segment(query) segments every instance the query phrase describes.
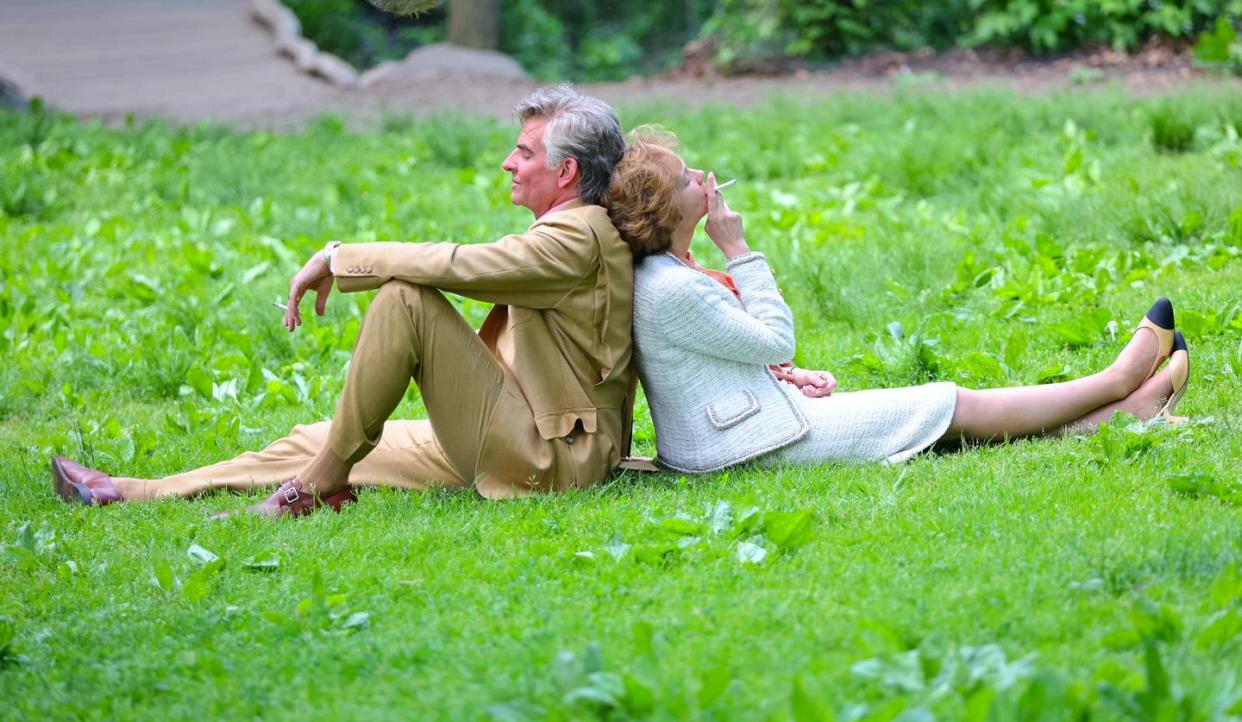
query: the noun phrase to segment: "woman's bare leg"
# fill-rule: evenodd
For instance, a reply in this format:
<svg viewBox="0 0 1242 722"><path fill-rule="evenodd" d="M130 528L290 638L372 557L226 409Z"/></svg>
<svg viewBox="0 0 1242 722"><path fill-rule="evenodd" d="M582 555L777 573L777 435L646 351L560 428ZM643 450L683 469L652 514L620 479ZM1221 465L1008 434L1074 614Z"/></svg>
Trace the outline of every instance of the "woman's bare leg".
<svg viewBox="0 0 1242 722"><path fill-rule="evenodd" d="M1100 424L1107 421L1118 411L1129 413L1143 420L1151 419L1157 414L1172 393L1172 385L1168 370L1164 369L1123 400L1105 405L1058 429L1049 432L1050 435L1061 435L1084 434L1095 432Z"/></svg>
<svg viewBox="0 0 1242 722"><path fill-rule="evenodd" d="M1151 333L1139 333L1134 336L1112 365L1099 373L1066 382L1045 385L976 390L962 388L958 390L957 406L946 436L982 441L1042 434L1056 430L1107 406L1124 400L1140 387L1158 351L1158 341Z"/></svg>

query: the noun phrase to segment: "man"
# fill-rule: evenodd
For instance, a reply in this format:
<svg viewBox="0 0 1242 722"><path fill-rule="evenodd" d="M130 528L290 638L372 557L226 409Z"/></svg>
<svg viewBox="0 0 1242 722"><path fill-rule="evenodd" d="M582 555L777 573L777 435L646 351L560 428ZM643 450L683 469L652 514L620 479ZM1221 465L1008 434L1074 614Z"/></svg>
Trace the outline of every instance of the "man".
<svg viewBox="0 0 1242 722"><path fill-rule="evenodd" d="M54 485L65 499L101 504L171 495L190 496L215 488L248 489L258 485L281 485L273 495L251 510L270 516L300 515L326 503L335 508L353 498L352 485L381 484L411 488L474 485L484 497L498 498L592 484L602 480L628 449L631 371L632 257L599 202L626 147L616 115L607 104L563 85L536 90L515 108L522 127L516 146L501 166L512 175L511 202L529 208L537 219L526 232L486 244L424 243L333 243L313 256L292 280L285 322L291 333L301 322L299 303L308 289L317 291L316 312L322 316L333 282L342 293L379 289L365 317L333 421L300 427L260 452L160 480L114 478L58 456L52 459ZM440 292L444 291L496 304L477 334ZM411 378L418 386L430 419L385 422L405 394Z"/></svg>

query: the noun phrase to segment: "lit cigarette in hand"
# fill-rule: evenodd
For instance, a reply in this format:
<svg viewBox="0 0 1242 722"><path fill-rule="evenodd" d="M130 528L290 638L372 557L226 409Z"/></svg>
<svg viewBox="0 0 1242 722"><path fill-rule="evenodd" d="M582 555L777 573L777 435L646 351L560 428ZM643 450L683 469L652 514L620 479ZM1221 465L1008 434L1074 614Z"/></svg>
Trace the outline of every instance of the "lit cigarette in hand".
<svg viewBox="0 0 1242 722"><path fill-rule="evenodd" d="M736 183L738 179L733 179L721 184L717 185L715 188L716 191L720 191Z"/></svg>
<svg viewBox="0 0 1242 722"><path fill-rule="evenodd" d="M274 301L273 304L276 307L284 311L288 311L288 306L278 301Z"/></svg>

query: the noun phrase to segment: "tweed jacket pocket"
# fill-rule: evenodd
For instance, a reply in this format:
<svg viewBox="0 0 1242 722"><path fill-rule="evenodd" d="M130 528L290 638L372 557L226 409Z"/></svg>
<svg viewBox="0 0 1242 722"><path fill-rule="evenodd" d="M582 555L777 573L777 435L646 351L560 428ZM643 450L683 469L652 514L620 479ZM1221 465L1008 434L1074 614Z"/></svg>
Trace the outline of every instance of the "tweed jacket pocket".
<svg viewBox="0 0 1242 722"><path fill-rule="evenodd" d="M706 408L706 413L709 421L717 430L725 430L758 413L760 409L759 401L755 395L747 389L739 392L730 394L724 398L709 403Z"/></svg>

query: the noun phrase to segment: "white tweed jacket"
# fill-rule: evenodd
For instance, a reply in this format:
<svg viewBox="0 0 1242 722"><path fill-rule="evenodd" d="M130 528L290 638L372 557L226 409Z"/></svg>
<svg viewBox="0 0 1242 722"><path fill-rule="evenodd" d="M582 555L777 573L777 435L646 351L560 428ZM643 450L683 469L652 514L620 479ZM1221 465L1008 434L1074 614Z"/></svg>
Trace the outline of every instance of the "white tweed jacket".
<svg viewBox="0 0 1242 722"><path fill-rule="evenodd" d="M742 302L721 283L686 265L670 252L645 258L635 267L633 323L634 356L655 427L659 463L684 472L707 472L733 465L793 443L809 433L808 421L767 366L791 360L796 346L792 317L763 254L754 252L731 259L726 265L741 293Z"/></svg>

